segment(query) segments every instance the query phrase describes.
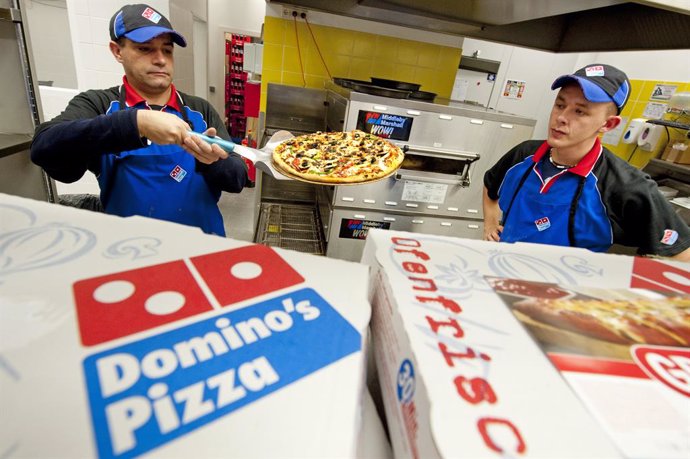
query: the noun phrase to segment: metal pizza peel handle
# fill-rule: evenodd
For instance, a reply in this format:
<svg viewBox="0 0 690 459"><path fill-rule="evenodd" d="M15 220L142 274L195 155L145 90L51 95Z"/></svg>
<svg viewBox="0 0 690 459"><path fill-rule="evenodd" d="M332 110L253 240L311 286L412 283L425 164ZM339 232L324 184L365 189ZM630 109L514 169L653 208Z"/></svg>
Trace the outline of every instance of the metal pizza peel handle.
<svg viewBox="0 0 690 459"><path fill-rule="evenodd" d="M270 175L274 178L280 180L291 180L279 172L272 166L271 161L272 152L275 147L282 142L294 136L290 133L286 131L279 131L273 135L264 148L260 150L240 145L216 136L212 137L197 132L191 131L189 133L198 137L210 144L216 144L224 150L230 153L233 152L253 162L256 168Z"/></svg>

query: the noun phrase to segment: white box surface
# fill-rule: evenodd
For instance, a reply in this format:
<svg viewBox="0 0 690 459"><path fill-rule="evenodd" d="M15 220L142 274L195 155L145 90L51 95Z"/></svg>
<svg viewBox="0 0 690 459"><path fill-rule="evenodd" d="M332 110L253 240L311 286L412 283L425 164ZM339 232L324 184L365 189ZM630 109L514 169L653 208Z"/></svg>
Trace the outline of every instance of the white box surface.
<svg viewBox="0 0 690 459"><path fill-rule="evenodd" d="M0 194L0 441L2 457L130 457L149 454L159 457L358 457L364 396L365 357L362 348L371 311L365 294L369 275L366 266L204 235L198 229L142 218L119 218Z"/></svg>

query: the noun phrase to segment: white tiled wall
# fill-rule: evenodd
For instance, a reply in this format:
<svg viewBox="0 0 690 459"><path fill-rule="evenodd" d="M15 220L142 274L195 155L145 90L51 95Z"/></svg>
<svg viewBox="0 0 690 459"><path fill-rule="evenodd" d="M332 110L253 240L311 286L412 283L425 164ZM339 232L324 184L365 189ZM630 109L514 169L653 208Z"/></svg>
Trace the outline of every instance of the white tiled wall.
<svg viewBox="0 0 690 459"><path fill-rule="evenodd" d="M67 6L70 25L74 39L75 53L75 63L77 74L78 89L83 91L89 89L106 88L120 84L122 80L123 73L121 65L117 63L109 50L108 45L110 40L108 28L110 18L120 7L133 2L125 0L67 0ZM148 4L159 11L169 18L169 0L147 0Z"/></svg>

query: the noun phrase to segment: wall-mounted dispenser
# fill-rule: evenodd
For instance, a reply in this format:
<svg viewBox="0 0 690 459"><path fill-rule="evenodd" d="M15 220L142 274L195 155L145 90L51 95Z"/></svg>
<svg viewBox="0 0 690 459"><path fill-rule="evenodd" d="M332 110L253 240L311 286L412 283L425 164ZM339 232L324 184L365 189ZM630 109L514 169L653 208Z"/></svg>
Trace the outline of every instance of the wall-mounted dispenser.
<svg viewBox="0 0 690 459"><path fill-rule="evenodd" d="M652 151L656 150L662 137L662 133L664 132L664 127L660 125L645 123L639 135L637 142L638 146L643 150L648 151Z"/></svg>
<svg viewBox="0 0 690 459"><path fill-rule="evenodd" d="M631 120L622 138L622 142L625 144L636 144L641 132L642 131L647 120L642 118L637 118Z"/></svg>

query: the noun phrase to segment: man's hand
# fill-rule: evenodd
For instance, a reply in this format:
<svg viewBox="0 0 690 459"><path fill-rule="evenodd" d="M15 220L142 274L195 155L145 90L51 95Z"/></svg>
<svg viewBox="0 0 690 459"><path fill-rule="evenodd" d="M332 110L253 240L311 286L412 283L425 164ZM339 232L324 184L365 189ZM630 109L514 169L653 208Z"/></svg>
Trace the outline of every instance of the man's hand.
<svg viewBox="0 0 690 459"><path fill-rule="evenodd" d="M187 123L177 116L169 113L155 110L137 110L137 123L140 136L145 137L152 142L163 145L172 144L182 145L184 139L188 136L187 132L190 128Z"/></svg>
<svg viewBox="0 0 690 459"><path fill-rule="evenodd" d="M488 224L485 220L484 227L484 240L489 241L500 242L500 234L503 230L503 226L499 224Z"/></svg>
<svg viewBox="0 0 690 459"><path fill-rule="evenodd" d="M137 122L140 135L155 143L163 145L172 144L179 145L201 162L205 164L210 164L220 159L228 158L228 153L218 146L209 144L198 137L189 134L190 126L176 115L156 110L137 110ZM216 128L210 128L203 133L212 137L216 135Z"/></svg>
<svg viewBox="0 0 690 459"><path fill-rule="evenodd" d="M482 200L484 217L484 227L483 236L484 240L499 242L500 240L500 235L503 230L503 226L500 223L501 212L497 200L493 200L489 197L487 188L484 187Z"/></svg>
<svg viewBox="0 0 690 459"><path fill-rule="evenodd" d="M186 134L187 135L182 146L187 152L191 154L199 161L205 164L212 164L220 159L224 159L228 157L228 153L216 144L209 144L198 136ZM217 133L215 128L211 127L202 134L211 137L215 137Z"/></svg>

